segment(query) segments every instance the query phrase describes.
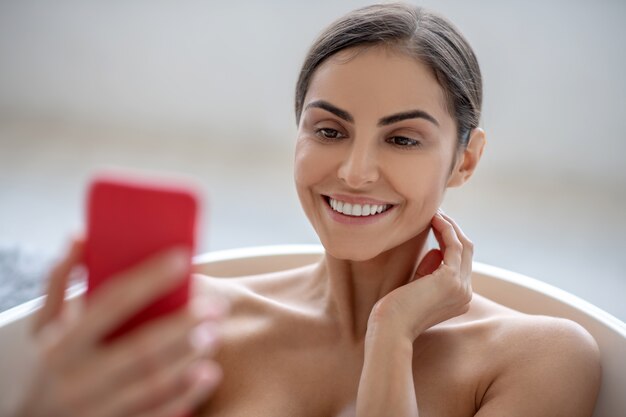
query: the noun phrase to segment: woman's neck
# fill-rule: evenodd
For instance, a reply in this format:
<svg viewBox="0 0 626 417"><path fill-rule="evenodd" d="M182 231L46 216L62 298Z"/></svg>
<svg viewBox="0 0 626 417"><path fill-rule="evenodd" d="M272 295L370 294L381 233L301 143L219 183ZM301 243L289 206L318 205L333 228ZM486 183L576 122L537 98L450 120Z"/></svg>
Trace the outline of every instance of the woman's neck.
<svg viewBox="0 0 626 417"><path fill-rule="evenodd" d="M362 341L365 336L370 313L376 302L395 289L407 283L414 276L418 261L423 257L427 249L428 230L410 240L367 261L355 261L338 259L327 253L318 269L320 281L325 283L324 307L331 320L335 321L340 328L341 334L345 335L356 341Z"/></svg>

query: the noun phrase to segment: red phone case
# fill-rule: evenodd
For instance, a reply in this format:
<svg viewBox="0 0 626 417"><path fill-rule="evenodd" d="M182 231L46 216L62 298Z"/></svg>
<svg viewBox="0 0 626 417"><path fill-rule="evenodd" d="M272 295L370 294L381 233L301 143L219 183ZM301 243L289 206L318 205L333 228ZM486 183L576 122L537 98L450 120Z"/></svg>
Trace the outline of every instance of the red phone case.
<svg viewBox="0 0 626 417"><path fill-rule="evenodd" d="M199 202L195 188L186 184L161 183L125 174L109 174L98 175L92 182L88 193L87 222L87 232L85 252L85 262L88 272L87 300L108 279L159 252L174 246L185 246L194 254L196 220ZM106 336L103 341L108 342L123 334L128 332L145 322L177 310L187 303L189 296L191 265L191 258L186 273L186 279L182 279L180 284L171 291L155 300Z"/></svg>

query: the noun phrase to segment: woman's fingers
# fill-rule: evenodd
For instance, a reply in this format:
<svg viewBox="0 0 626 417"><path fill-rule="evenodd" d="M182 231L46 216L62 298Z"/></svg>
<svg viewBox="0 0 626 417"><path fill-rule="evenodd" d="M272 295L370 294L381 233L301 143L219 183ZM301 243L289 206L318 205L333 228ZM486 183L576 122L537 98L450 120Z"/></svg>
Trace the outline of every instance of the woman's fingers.
<svg viewBox="0 0 626 417"><path fill-rule="evenodd" d="M425 330L437 324L466 313L469 308L472 297L470 274L464 271L471 272L472 245L453 220L438 211L432 218L432 228L440 247L429 251L419 263L416 269L415 278L411 283L394 290L377 302L370 315L372 329L394 327L414 340ZM378 326L378 322L386 322L384 326Z"/></svg>
<svg viewBox="0 0 626 417"><path fill-rule="evenodd" d="M467 276L471 274L472 268L472 264L474 248L473 244L468 237L464 234L462 230L454 220L445 214L446 213L441 212L442 217L448 221L454 229L458 238L461 243L463 248L462 252L461 265L461 272L463 276Z"/></svg>
<svg viewBox="0 0 626 417"><path fill-rule="evenodd" d="M439 215L439 210L433 217L433 218L431 222L432 228L433 233L436 239L442 253L444 253L446 248L444 239L439 229L435 227L433 223L438 220L434 219L438 213Z"/></svg>
<svg viewBox="0 0 626 417"><path fill-rule="evenodd" d="M460 270L463 248L462 244L458 238L455 230L451 224L444 218L440 212L437 212L433 218L433 222L432 223L434 231L443 252L443 263L448 266L456 270Z"/></svg>
<svg viewBox="0 0 626 417"><path fill-rule="evenodd" d="M82 318L68 334L68 339L72 340L71 351L65 356L70 357L94 346L109 332L134 313L175 285L183 278L190 268L190 253L183 249L174 249L155 256L111 279L101 286L91 298Z"/></svg>
<svg viewBox="0 0 626 417"><path fill-rule="evenodd" d="M217 321L226 314L223 303L211 302L206 299L200 301L198 296L189 306L171 315L153 320L110 344L98 346L93 352L89 362L71 365L68 369L74 376L73 380L87 380L92 379L92 383L80 387L80 398L73 402L77 406L89 408L89 404L107 404L107 408L101 411L95 410L98 416L127 415L128 409L148 409L167 400L168 396L180 396L184 393L175 389L183 383L176 383L174 379L177 371L179 375L184 372L184 368L194 362L207 360L214 354L218 346ZM117 398L129 390L137 393L140 385L148 384L155 390L150 398L131 400L139 394L118 402ZM162 372L167 369L171 370L168 375ZM139 401L134 407L130 404ZM149 402L151 397L155 404Z"/></svg>
<svg viewBox="0 0 626 417"><path fill-rule="evenodd" d="M198 400L204 396L218 384L221 378L221 372L219 368L214 362L207 360L198 360L186 357L157 370L149 376L122 387L111 394L110 399L98 415L104 417L146 415L144 416L167 415L173 416L177 414L161 414L174 409L179 412L183 412L191 410Z"/></svg>
<svg viewBox="0 0 626 417"><path fill-rule="evenodd" d="M156 369L166 366L175 358L189 355L210 356L216 349L218 342L217 321L225 315L225 310L219 305L208 300L195 299L188 307L173 315L146 324L127 336L109 346L109 351L106 356L102 358L101 363L108 380L113 380L121 384L144 377L152 373Z"/></svg>
<svg viewBox="0 0 626 417"><path fill-rule="evenodd" d="M48 280L45 302L41 309L38 312L35 318L33 329L35 333L39 333L42 328L59 316L61 312L64 302L65 292L71 271L81 262L83 251L84 242L76 237L70 243L69 248L63 257L52 268Z"/></svg>
<svg viewBox="0 0 626 417"><path fill-rule="evenodd" d="M221 369L217 364L206 361L195 365L188 373L187 376L191 381L189 387L180 395L175 397L168 403L163 405L156 410L144 414L139 417L163 417L180 416L193 410L215 390L222 378L222 373Z"/></svg>

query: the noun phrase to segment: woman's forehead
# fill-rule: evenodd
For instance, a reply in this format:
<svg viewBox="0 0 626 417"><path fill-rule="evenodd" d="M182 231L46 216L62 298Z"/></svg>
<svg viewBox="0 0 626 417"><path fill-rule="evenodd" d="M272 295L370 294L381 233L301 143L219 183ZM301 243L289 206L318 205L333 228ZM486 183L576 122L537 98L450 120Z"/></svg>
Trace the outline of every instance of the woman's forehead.
<svg viewBox="0 0 626 417"><path fill-rule="evenodd" d="M422 109L432 114L439 120L451 118L446 109L444 93L433 72L428 66L416 59L405 54L380 47L373 47L357 51L353 50L342 51L323 62L313 75L305 98L304 107L310 102L316 100L325 100L358 114L359 110L363 113L384 115L412 109Z"/></svg>

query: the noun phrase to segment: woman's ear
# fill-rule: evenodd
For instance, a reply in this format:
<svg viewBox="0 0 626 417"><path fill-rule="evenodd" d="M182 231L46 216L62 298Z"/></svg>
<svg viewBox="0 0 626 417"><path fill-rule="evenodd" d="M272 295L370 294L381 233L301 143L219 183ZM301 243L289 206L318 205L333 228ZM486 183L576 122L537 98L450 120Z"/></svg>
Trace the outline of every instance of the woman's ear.
<svg viewBox="0 0 626 417"><path fill-rule="evenodd" d="M452 171L448 180L447 187L457 187L463 185L473 174L483 153L486 142L485 133L483 129L479 128L474 128L470 136L467 146L458 159Z"/></svg>

